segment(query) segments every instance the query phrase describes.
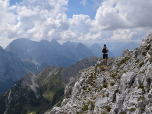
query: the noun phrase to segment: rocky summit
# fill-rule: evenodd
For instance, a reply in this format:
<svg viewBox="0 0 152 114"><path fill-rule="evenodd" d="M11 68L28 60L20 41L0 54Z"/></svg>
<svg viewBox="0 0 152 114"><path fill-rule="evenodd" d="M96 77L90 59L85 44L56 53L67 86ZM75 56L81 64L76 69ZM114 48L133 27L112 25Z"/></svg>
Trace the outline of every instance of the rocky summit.
<svg viewBox="0 0 152 114"><path fill-rule="evenodd" d="M103 65L100 59L96 65L80 71L78 78L76 82L73 87L71 85L67 85L64 91L64 98L61 104L61 107L54 106L52 110L44 113L47 114L152 114L152 83L151 85L152 79L152 63L151 65L152 59L152 34L149 34L149 36L143 40L137 48L133 50L125 50L122 57L109 58L108 65Z"/></svg>

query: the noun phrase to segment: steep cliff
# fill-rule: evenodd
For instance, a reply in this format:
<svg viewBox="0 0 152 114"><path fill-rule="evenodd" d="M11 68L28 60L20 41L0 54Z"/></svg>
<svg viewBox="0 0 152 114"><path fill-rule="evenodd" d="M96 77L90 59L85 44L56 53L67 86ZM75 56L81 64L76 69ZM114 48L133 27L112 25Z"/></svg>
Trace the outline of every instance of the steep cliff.
<svg viewBox="0 0 152 114"><path fill-rule="evenodd" d="M78 79L73 87L71 85L67 85L64 92L65 96L61 104L61 107L54 106L52 110L45 113L46 114L83 114L81 113L88 114L143 114L141 113L148 114L152 114L152 82L152 63L151 65L152 59L152 33L146 38L145 38L137 48L133 50L125 50L122 57L110 58L108 61L108 65L102 65L102 62L99 60L95 66L91 66L90 68L82 70L79 73Z"/></svg>

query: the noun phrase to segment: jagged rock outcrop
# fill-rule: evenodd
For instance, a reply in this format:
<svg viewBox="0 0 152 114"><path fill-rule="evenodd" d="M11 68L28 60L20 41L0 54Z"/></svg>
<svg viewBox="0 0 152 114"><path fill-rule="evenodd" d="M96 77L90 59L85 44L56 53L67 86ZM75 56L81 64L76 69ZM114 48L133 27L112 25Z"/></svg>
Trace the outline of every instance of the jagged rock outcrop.
<svg viewBox="0 0 152 114"><path fill-rule="evenodd" d="M87 69L81 70L79 73L78 79L72 89L72 94L71 92L70 98L66 96L62 103L61 108L56 106L50 111L44 114L80 114L84 113L91 114L142 114L151 114L152 112L152 63L148 60L152 57L148 55L148 54L152 44L152 34L150 34L147 39L146 37L142 42L136 49L127 51L125 52L124 56L115 58L110 58L107 66L101 65L97 62L96 66L93 66Z"/></svg>

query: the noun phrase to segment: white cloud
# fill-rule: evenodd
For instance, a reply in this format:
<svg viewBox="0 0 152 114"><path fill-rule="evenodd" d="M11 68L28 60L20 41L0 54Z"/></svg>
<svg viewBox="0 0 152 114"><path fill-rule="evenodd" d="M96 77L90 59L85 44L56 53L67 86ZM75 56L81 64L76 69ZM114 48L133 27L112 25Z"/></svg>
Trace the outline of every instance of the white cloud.
<svg viewBox="0 0 152 114"><path fill-rule="evenodd" d="M86 0L82 0L80 3L84 6L86 5Z"/></svg>
<svg viewBox="0 0 152 114"><path fill-rule="evenodd" d="M0 38L3 39L7 38L8 39L22 38L25 37L30 39L40 41L38 40L45 39L49 40L54 39L66 41L69 40L77 41L81 41L96 40L96 41L103 40L111 40L109 41L116 40L136 40L140 38L140 41L144 37L147 32L152 30L152 17L151 13L152 9L152 1L148 0L147 1L143 0L92 0L97 7L95 18L94 20L91 20L89 16L81 14L75 15L71 18L67 18L66 12L68 7L68 0L25 0L21 3L13 6L9 6L9 0L0 0ZM81 3L85 6L88 1L82 0Z"/></svg>
<svg viewBox="0 0 152 114"><path fill-rule="evenodd" d="M112 35L111 39L116 40L131 40L132 36L136 33L134 32L132 32L128 29L124 29L122 30L117 30L113 32L113 37Z"/></svg>
<svg viewBox="0 0 152 114"><path fill-rule="evenodd" d="M95 21L96 29L102 30L121 29L119 28L125 29L129 28L144 27L152 27L152 22L151 24L152 16L151 14L150 16L152 9L152 1L138 0L107 0L102 3L102 4L98 9L95 17Z"/></svg>

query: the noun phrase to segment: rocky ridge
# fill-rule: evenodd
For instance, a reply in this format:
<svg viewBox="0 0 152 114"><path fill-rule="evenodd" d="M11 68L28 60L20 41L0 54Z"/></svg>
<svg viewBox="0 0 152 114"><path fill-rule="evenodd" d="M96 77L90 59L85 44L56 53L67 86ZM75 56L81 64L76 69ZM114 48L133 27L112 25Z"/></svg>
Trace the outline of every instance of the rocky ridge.
<svg viewBox="0 0 152 114"><path fill-rule="evenodd" d="M152 59L152 34L149 34L149 36L143 40L137 48L133 50L125 50L122 57L110 58L108 61L108 65L104 66L100 60L99 60L95 66L91 66L90 68L82 70L79 73L78 79L73 87L71 85L67 85L64 92L64 98L61 104L61 107L54 106L54 108L50 111L44 114L80 114L84 113L91 114L144 114L152 114L152 83L151 85L152 79L152 63L151 65Z"/></svg>

